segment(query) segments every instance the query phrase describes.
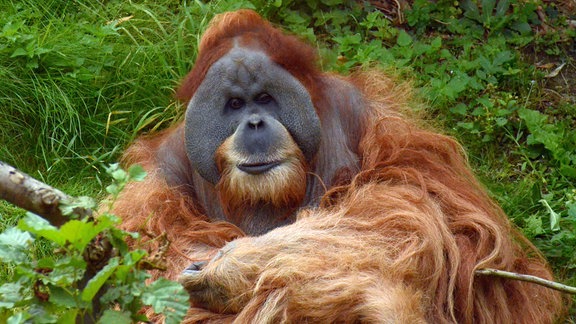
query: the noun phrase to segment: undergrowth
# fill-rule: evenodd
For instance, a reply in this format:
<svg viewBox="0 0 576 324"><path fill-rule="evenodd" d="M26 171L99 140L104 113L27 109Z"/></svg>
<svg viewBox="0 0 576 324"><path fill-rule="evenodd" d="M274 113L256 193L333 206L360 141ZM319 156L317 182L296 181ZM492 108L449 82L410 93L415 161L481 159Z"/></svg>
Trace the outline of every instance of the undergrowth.
<svg viewBox="0 0 576 324"><path fill-rule="evenodd" d="M173 90L195 60L197 43L209 20L218 13L243 7L255 9L273 22L317 45L323 58L322 68L342 73L377 66L399 77L411 80L418 92L418 100L426 103L426 115L433 124L459 139L466 149L471 163L496 200L501 204L514 223L544 252L561 281L576 285L576 257L573 252L576 245L576 90L572 85L576 83L574 9L569 1L547 2L535 0L428 1L414 0L408 9L381 11L362 1L330 0L175 1L171 0L120 1L0 0L0 144L0 159L74 195L102 196L107 182L103 166L116 160L125 146L138 135L167 127L182 117L184 107L173 99ZM0 230L15 225L24 213L0 202ZM5 277L10 277L10 269L4 269Z"/></svg>

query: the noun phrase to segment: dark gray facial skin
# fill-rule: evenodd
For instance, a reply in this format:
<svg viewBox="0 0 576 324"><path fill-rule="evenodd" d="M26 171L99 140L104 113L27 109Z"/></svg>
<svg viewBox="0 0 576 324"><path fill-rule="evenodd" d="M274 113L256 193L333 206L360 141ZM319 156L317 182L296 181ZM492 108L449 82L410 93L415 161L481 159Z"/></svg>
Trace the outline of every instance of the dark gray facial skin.
<svg viewBox="0 0 576 324"><path fill-rule="evenodd" d="M215 152L224 141L238 130L234 145L237 150L250 157L252 165L248 165L245 172L265 172L268 166L260 164L266 162L266 156L272 154L280 139L278 127L285 127L303 153L308 163L314 158L320 145L321 127L310 96L306 88L288 72L270 60L266 54L256 50L238 47L234 48L212 65L188 105L185 119L185 140L187 154L193 168L206 180L215 185L219 181L220 175L215 163Z"/></svg>

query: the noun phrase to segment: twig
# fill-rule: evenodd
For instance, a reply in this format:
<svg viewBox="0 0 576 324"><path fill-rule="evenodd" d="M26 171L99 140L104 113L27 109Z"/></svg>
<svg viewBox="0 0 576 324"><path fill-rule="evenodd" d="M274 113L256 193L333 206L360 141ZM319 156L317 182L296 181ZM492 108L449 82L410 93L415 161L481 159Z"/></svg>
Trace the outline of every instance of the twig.
<svg viewBox="0 0 576 324"><path fill-rule="evenodd" d="M523 281L533 283L550 288L556 290L572 294L576 294L576 287L566 285L552 281L540 278L535 276L510 272L501 270L486 268L488 269L480 269L475 271L476 276L477 275L492 276L505 278Z"/></svg>
<svg viewBox="0 0 576 324"><path fill-rule="evenodd" d="M147 231L143 233L153 240L158 240L159 244L154 253L149 250L149 256L141 260L138 265L141 269L150 270L156 270L167 271L167 265L166 254L171 243L167 236L167 232L163 232L160 236L155 236L151 233Z"/></svg>

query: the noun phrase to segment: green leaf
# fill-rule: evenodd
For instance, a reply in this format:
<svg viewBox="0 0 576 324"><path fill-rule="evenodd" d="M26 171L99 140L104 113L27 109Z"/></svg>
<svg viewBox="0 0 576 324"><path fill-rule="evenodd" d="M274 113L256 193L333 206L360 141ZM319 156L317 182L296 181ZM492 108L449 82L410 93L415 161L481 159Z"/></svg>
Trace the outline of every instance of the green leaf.
<svg viewBox="0 0 576 324"><path fill-rule="evenodd" d="M468 82L470 78L463 74L458 74L451 79L441 90L441 93L451 100L457 99L459 94L467 88Z"/></svg>
<svg viewBox="0 0 576 324"><path fill-rule="evenodd" d="M126 242L126 237L129 236L134 239L138 239L139 235L138 233L126 232L113 227L108 230L108 236L111 242L117 249L120 255L124 255L129 252L129 248Z"/></svg>
<svg viewBox="0 0 576 324"><path fill-rule="evenodd" d="M450 107L450 112L457 115L466 116L467 112L467 108L466 104L462 103L458 103L457 105L451 108Z"/></svg>
<svg viewBox="0 0 576 324"><path fill-rule="evenodd" d="M98 206L95 200L90 197L82 196L80 197L75 197L69 200L63 201L61 202L59 207L63 214L67 216L74 215L76 211L75 209L78 208L88 209L95 210Z"/></svg>
<svg viewBox="0 0 576 324"><path fill-rule="evenodd" d="M105 168L106 173L111 175L113 172L121 168L119 163L113 163L106 167Z"/></svg>
<svg viewBox="0 0 576 324"><path fill-rule="evenodd" d="M516 22L511 25L511 29L512 29L518 32L523 35L528 34L532 32L531 26L528 23L524 22Z"/></svg>
<svg viewBox="0 0 576 324"><path fill-rule="evenodd" d="M126 253L123 260L122 265L118 266L116 272L115 277L122 281L126 281L129 274L133 273L133 269L135 268L137 262L143 258L148 253L143 250L135 250Z"/></svg>
<svg viewBox="0 0 576 324"><path fill-rule="evenodd" d="M441 37L437 37L430 43L432 51L436 51L440 50L440 49L442 45L442 41Z"/></svg>
<svg viewBox="0 0 576 324"><path fill-rule="evenodd" d="M127 177L127 173L124 170L120 169L115 169L111 174L112 178L116 180L117 181L122 182L126 181Z"/></svg>
<svg viewBox="0 0 576 324"><path fill-rule="evenodd" d="M464 11L464 16L468 17L469 18L478 22L481 22L481 18L479 9L477 5L474 1L470 0L465 0L461 2L461 6Z"/></svg>
<svg viewBox="0 0 576 324"><path fill-rule="evenodd" d="M333 6L338 5L343 3L343 0L321 0L322 3L328 6Z"/></svg>
<svg viewBox="0 0 576 324"><path fill-rule="evenodd" d="M518 112L519 117L525 121L527 127L531 133L527 139L527 143L531 145L534 144L543 144L547 150L551 152L556 159L561 159L561 157L566 151L563 147L562 143L563 137L563 130L556 126L557 125L547 123L547 116L538 111L527 109L520 109Z"/></svg>
<svg viewBox="0 0 576 324"><path fill-rule="evenodd" d="M83 251L89 242L101 232L105 229L109 227L111 224L110 220L103 219L96 223L91 222L84 220L71 220L65 223L60 229L59 233L61 237L71 244L80 251Z"/></svg>
<svg viewBox="0 0 576 324"><path fill-rule="evenodd" d="M508 119L503 117L500 117L496 118L496 124L501 127L507 124L508 123Z"/></svg>
<svg viewBox="0 0 576 324"><path fill-rule="evenodd" d="M31 235L16 228L13 227L0 234L0 259L4 262L12 262L18 264L24 263L29 260L29 253L32 242L34 241Z"/></svg>
<svg viewBox="0 0 576 324"><path fill-rule="evenodd" d="M48 221L37 215L31 213L27 213L25 217L18 222L18 228L20 229L45 238L61 246L64 246L66 242L65 238L61 237L59 230L54 226L50 225Z"/></svg>
<svg viewBox="0 0 576 324"><path fill-rule="evenodd" d="M76 322L76 318L78 314L79 309L75 308L73 308L66 311L58 316L58 324L75 324Z"/></svg>
<svg viewBox="0 0 576 324"><path fill-rule="evenodd" d="M28 56L28 52L23 48L17 48L13 53L11 56L11 58L17 57L20 56Z"/></svg>
<svg viewBox="0 0 576 324"><path fill-rule="evenodd" d="M543 228L542 221L542 220L538 215L534 214L524 219L524 222L523 231L528 237L532 237L532 238L545 232Z"/></svg>
<svg viewBox="0 0 576 324"><path fill-rule="evenodd" d="M115 195L119 194L120 190L119 186L113 183L106 187L106 192L108 192L110 194Z"/></svg>
<svg viewBox="0 0 576 324"><path fill-rule="evenodd" d="M495 16L500 17L504 17L507 13L510 5L509 0L499 0L496 6L496 9Z"/></svg>
<svg viewBox="0 0 576 324"><path fill-rule="evenodd" d="M576 179L576 168L572 166L566 165L561 165L560 169L560 173L565 176L574 179Z"/></svg>
<svg viewBox="0 0 576 324"><path fill-rule="evenodd" d="M143 167L139 165L133 165L128 168L129 179L133 181L143 181L147 174Z"/></svg>
<svg viewBox="0 0 576 324"><path fill-rule="evenodd" d="M571 200L565 203L567 208L568 214L571 218L576 219L576 201Z"/></svg>
<svg viewBox="0 0 576 324"><path fill-rule="evenodd" d="M60 286L71 285L80 280L84 273L86 267L86 263L83 258L80 254L80 252L76 252L76 254L71 254L59 259L55 262L53 267L53 271L48 274L44 281L49 282L55 285Z"/></svg>
<svg viewBox="0 0 576 324"><path fill-rule="evenodd" d="M479 107L475 107L471 114L473 116L482 116L486 115L486 111L484 107L478 106Z"/></svg>
<svg viewBox="0 0 576 324"><path fill-rule="evenodd" d="M147 286L141 298L144 304L152 306L156 313L160 313L165 315L166 321L167 324L174 323L180 323L186 314L189 306L188 302L189 296L183 287L178 283L162 278Z"/></svg>
<svg viewBox="0 0 576 324"><path fill-rule="evenodd" d="M552 231L559 231L560 229L560 215L553 210L545 199L538 200L545 206L549 213L550 217L550 226Z"/></svg>
<svg viewBox="0 0 576 324"><path fill-rule="evenodd" d="M82 292L81 297L82 300L87 302L92 300L96 294L104 284L109 277L113 274L114 270L118 267L119 263L119 258L115 257L110 259L107 265L100 270L88 283Z"/></svg>
<svg viewBox="0 0 576 324"><path fill-rule="evenodd" d="M398 45L402 47L406 47L410 45L413 41L411 36L403 30L401 30L398 35L397 42Z"/></svg>
<svg viewBox="0 0 576 324"><path fill-rule="evenodd" d="M97 323L102 324L107 324L111 323L118 324L128 324L132 323L131 317L129 312L125 312L113 310L105 310L103 314Z"/></svg>
<svg viewBox="0 0 576 324"><path fill-rule="evenodd" d="M50 289L50 302L56 305L61 306L67 308L75 308L79 306L75 296L70 293L70 291L53 285Z"/></svg>
<svg viewBox="0 0 576 324"><path fill-rule="evenodd" d="M8 324L23 324L28 322L26 321L32 317L28 312L27 312L20 312L8 318L7 323Z"/></svg>
<svg viewBox="0 0 576 324"><path fill-rule="evenodd" d="M0 286L0 308L10 309L16 305L16 304L24 299L21 293L22 285L17 282L13 283L6 283Z"/></svg>
<svg viewBox="0 0 576 324"><path fill-rule="evenodd" d="M482 0L481 2L483 19L484 23L489 23L490 20L492 16L493 8L494 10L496 0Z"/></svg>
<svg viewBox="0 0 576 324"><path fill-rule="evenodd" d="M58 320L60 316L55 312L44 305L38 304L33 304L28 311L28 312L34 320L34 324L46 324L59 323Z"/></svg>
<svg viewBox="0 0 576 324"><path fill-rule="evenodd" d="M493 60L493 64L499 66L503 65L505 63L512 61L514 58L514 54L510 51L500 51Z"/></svg>

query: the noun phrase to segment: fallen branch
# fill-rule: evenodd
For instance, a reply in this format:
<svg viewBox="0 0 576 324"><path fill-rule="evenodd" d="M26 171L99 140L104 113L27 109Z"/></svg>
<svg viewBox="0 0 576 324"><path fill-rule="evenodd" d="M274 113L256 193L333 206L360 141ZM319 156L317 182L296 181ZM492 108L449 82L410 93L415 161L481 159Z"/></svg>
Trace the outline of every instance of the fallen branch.
<svg viewBox="0 0 576 324"><path fill-rule="evenodd" d="M0 162L0 198L28 211L32 212L46 219L54 226L62 226L69 218L64 216L59 206L63 203L71 200L71 197L60 191L50 186L35 179L13 167L1 161ZM92 215L92 210L78 208L73 211L80 218Z"/></svg>
<svg viewBox="0 0 576 324"><path fill-rule="evenodd" d="M492 276L523 281L533 283L549 288L563 292L572 294L576 294L576 287L566 285L552 281L540 278L535 276L510 272L501 270L486 268L488 269L480 269L475 271L475 275Z"/></svg>

